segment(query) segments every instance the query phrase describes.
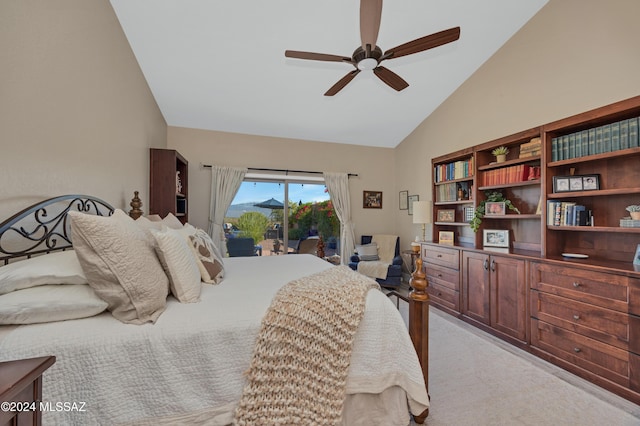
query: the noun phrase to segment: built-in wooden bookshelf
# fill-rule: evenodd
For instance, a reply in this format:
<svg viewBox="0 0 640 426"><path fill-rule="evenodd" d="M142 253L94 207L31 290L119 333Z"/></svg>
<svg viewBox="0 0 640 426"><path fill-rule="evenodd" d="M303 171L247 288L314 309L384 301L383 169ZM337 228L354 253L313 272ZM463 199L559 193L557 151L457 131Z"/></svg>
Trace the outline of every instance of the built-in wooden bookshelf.
<svg viewBox="0 0 640 426"><path fill-rule="evenodd" d="M150 186L149 201L150 205L149 210L149 214L157 214L163 217L170 213L174 215L183 223L188 222L188 162L177 150L150 148Z"/></svg>

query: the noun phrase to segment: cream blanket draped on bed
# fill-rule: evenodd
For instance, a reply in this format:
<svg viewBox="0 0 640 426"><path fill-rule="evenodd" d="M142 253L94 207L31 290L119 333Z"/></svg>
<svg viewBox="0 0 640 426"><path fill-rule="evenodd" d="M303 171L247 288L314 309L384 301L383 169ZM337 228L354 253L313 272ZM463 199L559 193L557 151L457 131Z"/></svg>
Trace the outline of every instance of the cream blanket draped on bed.
<svg viewBox="0 0 640 426"><path fill-rule="evenodd" d="M371 289L380 288L375 281L356 273L346 266L339 266L292 281L279 290L262 322L243 394L236 413L236 424L241 426L257 424L265 425L298 424L338 425L343 408L347 377L354 337L365 310L366 293Z"/></svg>

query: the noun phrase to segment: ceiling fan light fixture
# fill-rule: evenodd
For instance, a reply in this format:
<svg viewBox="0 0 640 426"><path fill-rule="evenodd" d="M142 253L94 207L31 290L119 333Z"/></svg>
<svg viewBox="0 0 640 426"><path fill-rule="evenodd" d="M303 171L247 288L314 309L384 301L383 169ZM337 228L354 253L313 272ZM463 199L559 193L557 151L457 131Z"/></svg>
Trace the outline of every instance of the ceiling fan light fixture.
<svg viewBox="0 0 640 426"><path fill-rule="evenodd" d="M376 68L378 64L377 60L373 58L367 58L360 60L357 64L357 68L362 71L367 70L372 70Z"/></svg>

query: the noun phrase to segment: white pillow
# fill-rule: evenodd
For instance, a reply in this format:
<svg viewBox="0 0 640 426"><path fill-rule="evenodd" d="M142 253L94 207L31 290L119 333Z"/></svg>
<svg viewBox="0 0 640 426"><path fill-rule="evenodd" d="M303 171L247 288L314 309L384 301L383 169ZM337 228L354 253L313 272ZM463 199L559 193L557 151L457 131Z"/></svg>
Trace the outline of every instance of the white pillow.
<svg viewBox="0 0 640 426"><path fill-rule="evenodd" d="M183 226L182 222L175 216L171 213L169 213L163 218L162 223L168 227L174 229L181 229Z"/></svg>
<svg viewBox="0 0 640 426"><path fill-rule="evenodd" d="M89 317L99 314L107 309L107 303L98 297L92 289L86 284L79 285L45 285L21 290L0 296L0 324L4 325L13 324L28 324L50 322Z"/></svg>
<svg viewBox="0 0 640 426"><path fill-rule="evenodd" d="M188 239L183 233L178 230L165 227L162 231L150 230L157 243L156 250L161 263L169 279L171 292L177 300L183 303L187 303L198 302L200 299L201 285L201 275L199 267L194 254L188 243Z"/></svg>
<svg viewBox="0 0 640 426"><path fill-rule="evenodd" d="M378 252L378 248L376 244L367 244L365 245L360 245L356 246L356 250L361 261L374 261L379 260Z"/></svg>
<svg viewBox="0 0 640 426"><path fill-rule="evenodd" d="M152 246L148 240L147 233L135 224L134 220L121 210L115 210L111 217L95 216L73 211L68 213L71 219L71 233L75 250L90 285L99 297L106 301L114 317L125 323L142 324L148 322L155 322L166 306L166 300L169 290L169 281L163 270Z"/></svg>
<svg viewBox="0 0 640 426"><path fill-rule="evenodd" d="M196 233L189 237L192 249L197 259L202 279L205 283L218 284L224 279L224 266L222 258L219 251L208 234L203 229L197 229Z"/></svg>
<svg viewBox="0 0 640 426"><path fill-rule="evenodd" d="M44 255L19 261L0 267L0 295L8 293L13 291L36 286L50 284L86 284L87 280L74 250L69 250Z"/></svg>

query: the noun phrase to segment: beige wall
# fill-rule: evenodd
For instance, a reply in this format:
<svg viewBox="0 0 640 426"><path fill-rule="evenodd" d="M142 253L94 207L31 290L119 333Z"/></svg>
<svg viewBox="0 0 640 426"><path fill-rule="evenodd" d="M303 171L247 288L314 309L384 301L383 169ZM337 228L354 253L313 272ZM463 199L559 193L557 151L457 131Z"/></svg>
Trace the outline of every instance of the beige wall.
<svg viewBox="0 0 640 426"><path fill-rule="evenodd" d="M640 58L637 43L640 38L640 26L637 22L640 15L640 2L636 0L552 0L536 15L408 137L396 149L397 190L409 189L411 193L418 193L421 199L431 199L431 158L459 149L491 140L640 94ZM405 241L416 233L417 228L401 213L396 217L400 236Z"/></svg>
<svg viewBox="0 0 640 426"><path fill-rule="evenodd" d="M398 207L398 197L394 189L394 150L387 148L378 148L284 139L173 127L168 127L168 147L178 151L189 160L189 221L196 226L206 229L207 225L210 195L211 170L201 168L201 164L317 171L335 171L359 174L350 179L352 217L356 224L355 234L359 240L359 235L375 233L396 233L395 224L395 214ZM383 191L383 209L362 209L362 196L363 190Z"/></svg>
<svg viewBox="0 0 640 426"><path fill-rule="evenodd" d="M146 205L148 186L148 147L166 147L166 124L149 89L112 8L108 0L2 0L0 6L0 217L6 217L17 210L43 198L70 193L84 193L98 196L118 207L126 207L135 190L140 190Z"/></svg>

